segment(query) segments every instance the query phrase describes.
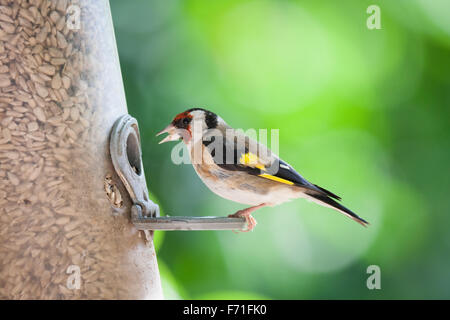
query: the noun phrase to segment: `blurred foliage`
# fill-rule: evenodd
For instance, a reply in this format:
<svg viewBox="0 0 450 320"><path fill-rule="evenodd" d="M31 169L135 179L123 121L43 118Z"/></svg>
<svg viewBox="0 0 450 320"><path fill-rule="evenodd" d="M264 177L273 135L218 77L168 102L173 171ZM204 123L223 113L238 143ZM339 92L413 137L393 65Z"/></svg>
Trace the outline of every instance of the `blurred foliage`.
<svg viewBox="0 0 450 320"><path fill-rule="evenodd" d="M165 294L169 299L238 298L300 299L391 298L449 298L450 268L450 201L447 193L450 189L448 164L450 160L450 2L445 0L349 1L240 1L110 0L129 110L139 121L143 144L144 163L149 187L163 210L170 215L228 215L243 206L217 197L204 186L190 165L174 165L169 158L174 144L158 145L155 133L167 125L174 115L191 107L205 107L217 113L235 128L257 128L280 129L280 155L308 179L341 195L344 203L372 223L367 229L328 209L300 200L258 211L255 216L259 223L254 232L245 235L228 232L182 232L158 233L155 238ZM368 290L366 268L372 264L380 265L382 274L382 290ZM381 9L381 30L368 30L366 8L375 2Z"/></svg>

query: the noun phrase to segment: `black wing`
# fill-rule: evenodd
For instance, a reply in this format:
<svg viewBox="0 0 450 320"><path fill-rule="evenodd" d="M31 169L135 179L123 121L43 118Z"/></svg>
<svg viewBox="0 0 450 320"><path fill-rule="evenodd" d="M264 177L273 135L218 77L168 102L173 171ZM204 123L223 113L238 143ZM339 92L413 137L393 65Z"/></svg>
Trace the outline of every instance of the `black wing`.
<svg viewBox="0 0 450 320"><path fill-rule="evenodd" d="M308 188L316 191L320 193L325 191L306 180L287 163L273 156L260 157L261 152L251 152L249 149L249 142L250 138L246 137L245 143L238 144L237 139L230 140L220 137L212 136L205 139L203 143L210 153L216 164L223 169L231 171L244 171L250 174L259 176L262 178L269 179L291 185L296 185ZM265 148L264 155L269 153ZM259 144L257 147L266 148Z"/></svg>

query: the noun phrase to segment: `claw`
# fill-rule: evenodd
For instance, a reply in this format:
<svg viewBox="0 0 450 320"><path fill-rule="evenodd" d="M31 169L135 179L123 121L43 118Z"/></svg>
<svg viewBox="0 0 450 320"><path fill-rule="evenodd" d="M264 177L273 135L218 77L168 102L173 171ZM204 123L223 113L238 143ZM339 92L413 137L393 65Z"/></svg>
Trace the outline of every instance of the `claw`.
<svg viewBox="0 0 450 320"><path fill-rule="evenodd" d="M238 230L241 232L248 232L253 230L257 223L256 221L250 213L246 212L244 211L246 210L241 210L227 217L237 217L239 218L244 217L246 221L247 225L247 228L243 230Z"/></svg>
<svg viewBox="0 0 450 320"><path fill-rule="evenodd" d="M267 206L269 204L263 203L262 204L237 211L237 212L228 216L229 217L243 217L246 219L247 225L247 229L243 230L239 230L242 232L248 232L253 230L257 223L255 219L252 217L251 213L256 210L263 207Z"/></svg>

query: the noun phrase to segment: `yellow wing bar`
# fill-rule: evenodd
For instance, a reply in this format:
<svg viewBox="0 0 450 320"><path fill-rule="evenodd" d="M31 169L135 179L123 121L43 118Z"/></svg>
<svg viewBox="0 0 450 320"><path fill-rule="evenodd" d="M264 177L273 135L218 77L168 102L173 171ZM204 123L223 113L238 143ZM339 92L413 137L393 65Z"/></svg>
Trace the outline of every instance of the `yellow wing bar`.
<svg viewBox="0 0 450 320"><path fill-rule="evenodd" d="M240 163L247 166L254 168L257 168L264 171L266 170L265 166L260 161L260 160L257 155L254 154L250 152L247 153L243 154L242 154L239 160ZM260 177L265 178L271 180L289 185L294 185L294 183L288 180L268 174L264 173L259 175Z"/></svg>
<svg viewBox="0 0 450 320"><path fill-rule="evenodd" d="M289 185L294 185L294 183L288 180L281 178L268 174L262 174L258 176L275 181Z"/></svg>
<svg viewBox="0 0 450 320"><path fill-rule="evenodd" d="M243 154L242 154L239 160L240 163L246 166L247 166L260 169L261 170L265 170L265 166L259 160L258 156L250 152L247 153Z"/></svg>

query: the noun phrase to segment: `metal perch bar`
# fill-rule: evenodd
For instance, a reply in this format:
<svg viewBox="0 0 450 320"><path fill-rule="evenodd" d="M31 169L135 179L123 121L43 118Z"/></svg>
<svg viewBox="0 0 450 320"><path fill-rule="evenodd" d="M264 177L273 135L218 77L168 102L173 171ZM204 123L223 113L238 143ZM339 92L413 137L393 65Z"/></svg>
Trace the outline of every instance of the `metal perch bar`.
<svg viewBox="0 0 450 320"><path fill-rule="evenodd" d="M132 220L138 230L163 230L167 231L176 230L182 231L199 230L243 230L247 225L245 218L214 217L186 217L181 216L177 217L140 217Z"/></svg>

